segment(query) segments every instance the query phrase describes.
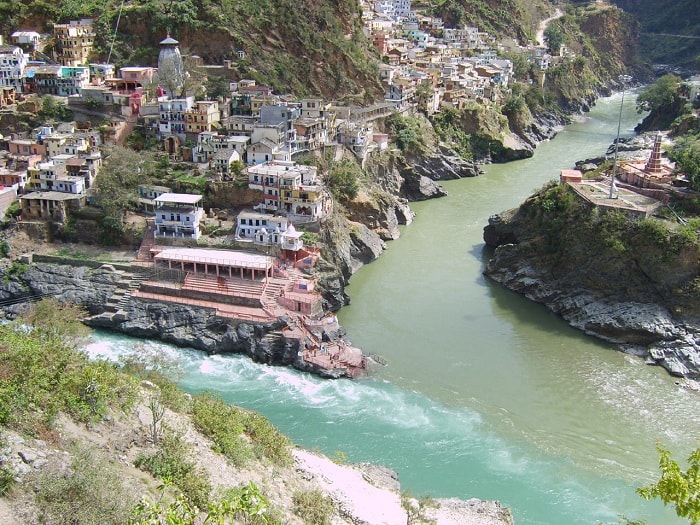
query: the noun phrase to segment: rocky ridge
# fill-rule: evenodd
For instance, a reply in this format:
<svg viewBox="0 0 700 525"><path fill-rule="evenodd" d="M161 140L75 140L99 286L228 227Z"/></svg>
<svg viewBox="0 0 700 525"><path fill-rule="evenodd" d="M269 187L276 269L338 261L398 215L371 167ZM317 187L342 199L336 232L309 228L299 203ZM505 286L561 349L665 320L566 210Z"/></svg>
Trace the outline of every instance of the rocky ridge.
<svg viewBox="0 0 700 525"><path fill-rule="evenodd" d="M552 279L550 267L526 256L517 244L506 243L497 247L485 270L487 276L531 300L543 304L574 327L588 334L618 345L622 351L645 358L649 364L659 365L675 376L697 379L700 375L700 324L683 322L675 316L663 305L652 303L630 301L608 294L603 288L593 290L567 276ZM490 219L488 228L498 229L504 219L502 214Z"/></svg>
<svg viewBox="0 0 700 525"><path fill-rule="evenodd" d="M299 357L299 340L285 338L282 330L287 324L285 318L267 323L246 322L219 316L213 308L204 308L178 304L141 300L124 293L130 281L142 269L81 261L66 260L66 264L47 262L33 262L19 275L5 278L0 286L0 302L7 317L15 317L27 301L49 296L63 303L79 304L88 310L90 316L83 321L89 326L117 331L133 337L154 339L179 346L198 349L212 354L227 353L240 353L248 355L257 362L279 365L289 365L302 370L309 370L309 364ZM340 329L326 335L330 338L343 337L344 331ZM117 309L116 313L109 313L110 305ZM119 304L112 304L115 297Z"/></svg>
<svg viewBox="0 0 700 525"><path fill-rule="evenodd" d="M574 327L594 336L617 345L621 350L644 358L648 363L663 366L671 375L694 379L700 378L700 310L694 290L700 267L695 244L685 242L681 234L652 222L619 220L614 215L602 214L581 202L563 187L545 188L529 198L518 208L492 216L484 230L484 242L494 250L484 272L487 276L529 299L543 304ZM646 144L645 139L639 139L636 144Z"/></svg>

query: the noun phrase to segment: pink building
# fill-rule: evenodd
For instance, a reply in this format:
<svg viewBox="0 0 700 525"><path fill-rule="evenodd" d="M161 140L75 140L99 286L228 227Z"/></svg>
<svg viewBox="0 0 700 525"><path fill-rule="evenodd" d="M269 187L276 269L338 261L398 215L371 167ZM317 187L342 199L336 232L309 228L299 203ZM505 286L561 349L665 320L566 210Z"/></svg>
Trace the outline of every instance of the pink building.
<svg viewBox="0 0 700 525"><path fill-rule="evenodd" d="M46 146L39 143L33 140L25 139L14 139L9 142L9 150L10 154L20 156L40 155L41 157L45 157L47 153Z"/></svg>

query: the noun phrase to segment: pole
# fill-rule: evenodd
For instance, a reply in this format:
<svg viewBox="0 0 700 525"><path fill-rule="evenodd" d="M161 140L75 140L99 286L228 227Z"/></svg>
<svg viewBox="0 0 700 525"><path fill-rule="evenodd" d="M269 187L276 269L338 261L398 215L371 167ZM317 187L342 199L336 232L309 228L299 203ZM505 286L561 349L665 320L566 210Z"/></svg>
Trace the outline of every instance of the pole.
<svg viewBox="0 0 700 525"><path fill-rule="evenodd" d="M608 198L612 199L614 194L615 182L615 178L617 166L620 132L621 126L621 122L624 100L625 91L623 86L622 96L622 100L620 106L618 122L616 142L615 143L614 159L612 171L611 176L611 180Z"/></svg>
<svg viewBox="0 0 700 525"><path fill-rule="evenodd" d="M621 75L619 78L622 83L622 96L619 113L618 120L617 135L615 143L614 160L611 176L611 180L608 199L614 199L615 178L617 167L620 134L621 126L621 122L624 104L625 90L625 83L632 78L626 75Z"/></svg>
<svg viewBox="0 0 700 525"><path fill-rule="evenodd" d="M114 33L110 47L109 55L108 56L107 63L110 63L111 58L114 45L117 34L118 26L121 16L124 3L124 1L122 0L119 11L115 27Z"/></svg>

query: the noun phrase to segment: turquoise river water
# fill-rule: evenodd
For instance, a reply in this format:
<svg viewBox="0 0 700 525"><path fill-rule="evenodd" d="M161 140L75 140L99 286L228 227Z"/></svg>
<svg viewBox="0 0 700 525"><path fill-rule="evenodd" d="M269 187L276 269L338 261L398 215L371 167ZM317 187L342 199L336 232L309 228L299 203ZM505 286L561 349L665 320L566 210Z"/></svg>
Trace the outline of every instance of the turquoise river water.
<svg viewBox="0 0 700 525"><path fill-rule="evenodd" d="M656 525L684 523L659 502L644 502L634 489L658 478L656 444L658 440L682 460L700 443L700 395L679 388L666 372L575 331L545 309L483 278L482 271L488 255L481 236L490 215L514 206L577 160L602 155L615 136L621 99L618 95L600 100L590 113L539 147L532 159L487 167L483 176L445 183L450 196L413 205L418 217L381 257L353 275L348 291L353 301L339 316L353 344L388 360L367 379L329 381L285 368L258 365L241 356L215 356L152 342L144 342L180 359L186 372L183 385L188 391L214 390L234 404L260 411L298 444L334 456L339 450L351 461L385 464L398 472L403 486L414 494L447 497L498 499L513 510L517 525L560 525L616 523L621 514ZM112 333L96 332L89 352L113 358L134 348L133 340ZM627 95L624 108L621 134L629 136L640 117L634 111L634 97Z"/></svg>

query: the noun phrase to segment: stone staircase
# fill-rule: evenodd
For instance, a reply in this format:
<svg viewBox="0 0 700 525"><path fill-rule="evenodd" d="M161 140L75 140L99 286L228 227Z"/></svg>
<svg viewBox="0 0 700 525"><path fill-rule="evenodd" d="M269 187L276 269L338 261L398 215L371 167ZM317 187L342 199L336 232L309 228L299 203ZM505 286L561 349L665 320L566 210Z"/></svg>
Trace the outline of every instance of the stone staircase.
<svg viewBox="0 0 700 525"><path fill-rule="evenodd" d="M126 319L126 314L125 309L131 298L132 293L140 288L142 281L148 279L151 272L146 272L138 271L130 272L123 270L115 270L119 275L119 279L112 295L105 303L103 312L92 317L91 319L102 319L112 322L116 315Z"/></svg>
<svg viewBox="0 0 700 525"><path fill-rule="evenodd" d="M140 289L142 282L150 277L150 272L143 272L137 271L132 274L129 280L127 289L124 292L119 299L117 305L117 311L123 311L130 300L132 293L136 290Z"/></svg>
<svg viewBox="0 0 700 525"><path fill-rule="evenodd" d="M136 257L137 261L152 262L151 252L150 251L155 242L155 227L153 219L147 219L147 227Z"/></svg>
<svg viewBox="0 0 700 525"><path fill-rule="evenodd" d="M274 315L278 316L279 313L284 313L284 309L278 304L277 299L283 292L291 291L293 288L293 281L288 278L270 278L261 297L261 302L265 310Z"/></svg>
<svg viewBox="0 0 700 525"><path fill-rule="evenodd" d="M264 293L265 283L261 281L256 281L231 277L218 277L195 274L191 272L186 275L182 287L184 289L201 291L209 293L251 298L261 298Z"/></svg>

